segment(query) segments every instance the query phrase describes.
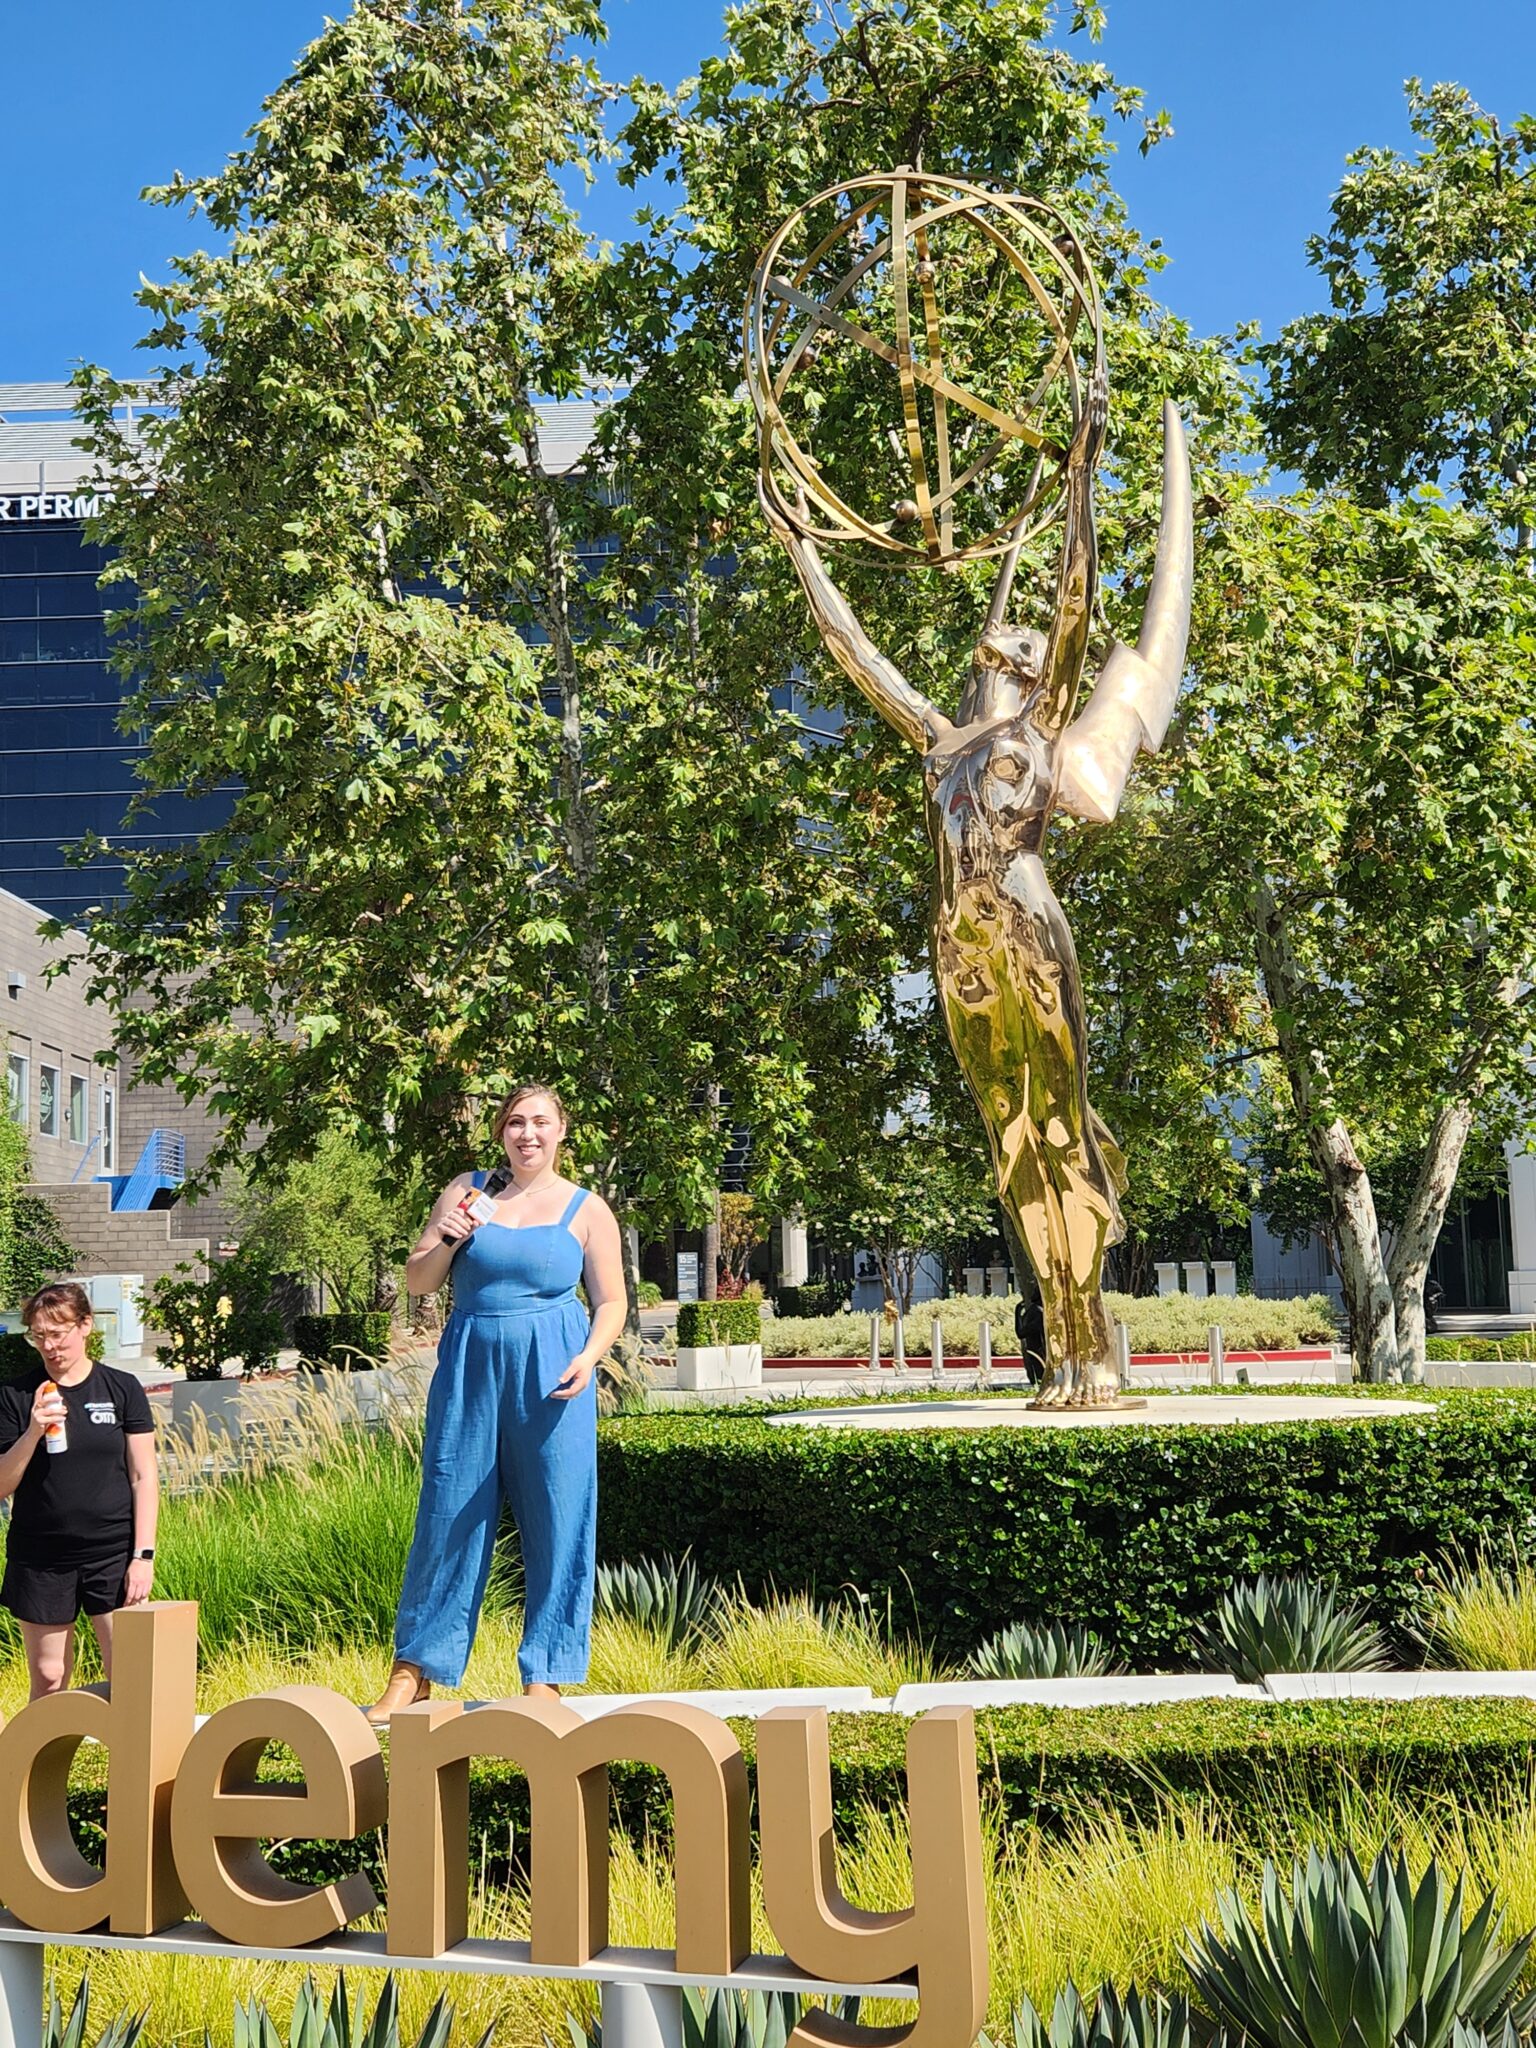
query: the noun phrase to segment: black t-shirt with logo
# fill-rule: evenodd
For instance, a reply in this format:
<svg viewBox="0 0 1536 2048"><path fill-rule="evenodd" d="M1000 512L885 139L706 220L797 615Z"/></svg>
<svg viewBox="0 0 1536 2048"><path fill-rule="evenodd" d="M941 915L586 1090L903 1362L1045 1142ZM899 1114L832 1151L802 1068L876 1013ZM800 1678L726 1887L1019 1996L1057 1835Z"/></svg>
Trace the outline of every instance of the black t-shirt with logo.
<svg viewBox="0 0 1536 2048"><path fill-rule="evenodd" d="M58 1387L67 1408L67 1449L53 1454L39 1441L14 1493L6 1549L9 1557L34 1566L69 1566L127 1553L132 1548L133 1518L126 1445L127 1436L153 1432L153 1419L143 1385L134 1377L97 1363L83 1381ZM0 1454L14 1446L29 1427L35 1393L47 1375L41 1364L23 1378L0 1386Z"/></svg>

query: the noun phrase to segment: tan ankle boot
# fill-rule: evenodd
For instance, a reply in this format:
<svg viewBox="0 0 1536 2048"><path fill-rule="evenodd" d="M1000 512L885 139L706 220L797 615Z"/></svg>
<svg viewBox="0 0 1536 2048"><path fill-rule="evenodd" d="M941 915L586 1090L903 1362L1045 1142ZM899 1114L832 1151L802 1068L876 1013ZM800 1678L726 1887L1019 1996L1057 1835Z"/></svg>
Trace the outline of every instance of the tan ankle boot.
<svg viewBox="0 0 1536 2048"><path fill-rule="evenodd" d="M402 1708L424 1701L430 1696L430 1683L417 1666L396 1660L384 1690L379 1699L365 1711L365 1718L374 1727L387 1727L391 1715Z"/></svg>

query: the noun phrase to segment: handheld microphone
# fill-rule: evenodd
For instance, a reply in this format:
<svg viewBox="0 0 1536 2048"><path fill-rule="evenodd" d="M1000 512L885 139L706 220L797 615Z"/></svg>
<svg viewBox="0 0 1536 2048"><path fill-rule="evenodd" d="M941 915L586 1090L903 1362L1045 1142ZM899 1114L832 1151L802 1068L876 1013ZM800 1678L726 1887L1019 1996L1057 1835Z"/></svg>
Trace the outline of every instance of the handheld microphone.
<svg viewBox="0 0 1536 2048"><path fill-rule="evenodd" d="M469 1215L478 1225L493 1220L493 1198L509 1185L513 1177L511 1167L504 1163L490 1172L482 1189L470 1191L459 1204L459 1213ZM443 1233L440 1242L456 1245L460 1242Z"/></svg>

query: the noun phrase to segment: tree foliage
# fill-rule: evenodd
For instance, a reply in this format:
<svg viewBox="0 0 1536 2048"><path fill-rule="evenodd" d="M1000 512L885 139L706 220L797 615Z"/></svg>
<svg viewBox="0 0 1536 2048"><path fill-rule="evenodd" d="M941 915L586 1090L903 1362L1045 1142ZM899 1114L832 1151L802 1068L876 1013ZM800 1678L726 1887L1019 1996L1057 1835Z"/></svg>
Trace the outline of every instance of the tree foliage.
<svg viewBox="0 0 1536 2048"><path fill-rule="evenodd" d="M26 1130L11 1117L0 1115L0 1304L15 1306L77 1264L78 1252L63 1236L62 1225L44 1196L26 1192L31 1170L30 1151Z"/></svg>
<svg viewBox="0 0 1536 2048"><path fill-rule="evenodd" d="M92 924L91 991L112 1000L141 1075L208 1095L228 1122L207 1173L233 1163L255 1129L269 1168L309 1156L332 1125L438 1177L464 1165L480 1109L509 1082L539 1072L568 1097L577 1159L630 1218L698 1213L712 1194L730 1129L707 1084L752 1124L765 1174L802 1090L783 1015L810 963L816 906L797 893L799 747L760 689L702 667L683 577L671 602L634 615L634 579L606 573L616 492L592 465L545 458L545 400L574 393L604 345L611 262L592 252L565 192L601 151L609 91L585 51L602 24L586 0L363 0L308 49L224 170L155 195L204 216L226 239L143 292L165 413L137 445L110 416L122 388L95 370L82 378L92 446L123 478L101 524L138 591L130 718L152 726L145 790L231 791L228 820L168 854L125 848L128 896Z"/></svg>
<svg viewBox="0 0 1536 2048"><path fill-rule="evenodd" d="M377 1161L343 1133L331 1132L322 1139L310 1159L290 1163L279 1179L254 1175L236 1193L233 1204L241 1232L241 1247L262 1257L272 1272L295 1275L325 1290L331 1306L343 1311L364 1311L387 1304L392 1271L403 1262L426 1205L423 1189L389 1185Z"/></svg>
<svg viewBox="0 0 1536 2048"><path fill-rule="evenodd" d="M1536 636L1536 591L1478 515L1420 496L1378 511L1335 496L1290 501L1254 498L1237 509L1206 559L1209 609L1198 647L1199 683L1180 782L1194 911L1257 963L1266 1004L1249 1074L1257 1099L1249 1127L1257 1161L1272 1174L1292 1173L1303 1148L1326 1206L1361 1365L1377 1378L1422 1364L1422 1283L1474 1118L1482 1119L1481 1152L1527 1120L1531 929L1536 912L1536 824L1527 798L1536 763L1527 684Z"/></svg>
<svg viewBox="0 0 1536 2048"><path fill-rule="evenodd" d="M1328 287L1329 308L1289 323L1261 357L1270 375L1263 416L1278 458L1315 486L1341 484L1373 506L1425 485L1451 484L1462 501L1504 531L1529 537L1536 500L1536 119L1526 115L1504 125L1456 85L1409 81L1407 91L1416 154L1371 147L1358 150L1332 203L1329 229L1308 242L1309 259Z"/></svg>

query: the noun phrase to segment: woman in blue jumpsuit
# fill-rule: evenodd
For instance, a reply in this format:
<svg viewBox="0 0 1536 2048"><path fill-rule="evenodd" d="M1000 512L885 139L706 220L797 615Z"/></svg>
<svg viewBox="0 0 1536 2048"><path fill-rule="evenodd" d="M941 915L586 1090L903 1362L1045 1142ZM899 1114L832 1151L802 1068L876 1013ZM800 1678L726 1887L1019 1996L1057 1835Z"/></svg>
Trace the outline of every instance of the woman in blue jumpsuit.
<svg viewBox="0 0 1536 2048"><path fill-rule="evenodd" d="M443 1334L427 1404L422 1489L397 1617L394 1669L369 1718L383 1724L395 1709L427 1697L431 1684L459 1685L473 1644L504 1500L512 1506L521 1538L527 1603L518 1665L528 1694L548 1694L586 1677L595 1558L596 1365L624 1325L625 1303L619 1228L606 1203L558 1175L559 1151L567 1123L555 1092L532 1083L514 1091L501 1106L494 1129L507 1155L512 1184L490 1199L482 1195L485 1173L460 1175L444 1190L406 1266L409 1291L433 1293L453 1271L453 1312ZM591 1318L575 1295L584 1280Z"/></svg>

